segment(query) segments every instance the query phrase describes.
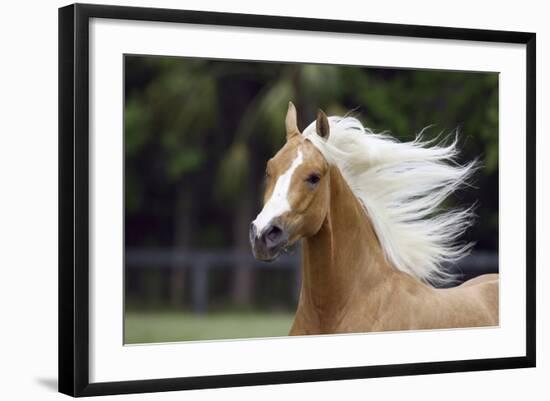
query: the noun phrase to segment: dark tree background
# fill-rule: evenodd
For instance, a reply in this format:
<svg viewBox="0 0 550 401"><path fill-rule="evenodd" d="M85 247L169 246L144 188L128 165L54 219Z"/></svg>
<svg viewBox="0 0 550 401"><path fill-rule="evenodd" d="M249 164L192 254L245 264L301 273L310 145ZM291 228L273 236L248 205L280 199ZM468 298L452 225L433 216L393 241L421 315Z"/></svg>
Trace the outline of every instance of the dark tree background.
<svg viewBox="0 0 550 401"><path fill-rule="evenodd" d="M125 56L125 237L127 254L139 250L213 253L221 250L249 254L248 226L261 207L262 180L265 163L285 141L284 118L289 99L297 105L301 130L314 119L318 107L330 115L352 113L374 131L388 131L401 140L410 140L427 125L434 125L425 132L428 138L459 128L461 157L465 162L478 157L483 167L475 175L474 186L455 195L447 204L476 204L477 222L466 234L466 240L476 242L475 252L497 252L498 240L498 73L484 73L366 68L346 66L223 61L169 57ZM226 269L217 270L208 276L209 311L276 310L293 311L294 303L290 282L293 276L288 270L258 269L245 257ZM137 313L154 309L189 310L193 283L190 271L174 262L168 269L158 269L153 260L147 268L126 268L126 310Z"/></svg>

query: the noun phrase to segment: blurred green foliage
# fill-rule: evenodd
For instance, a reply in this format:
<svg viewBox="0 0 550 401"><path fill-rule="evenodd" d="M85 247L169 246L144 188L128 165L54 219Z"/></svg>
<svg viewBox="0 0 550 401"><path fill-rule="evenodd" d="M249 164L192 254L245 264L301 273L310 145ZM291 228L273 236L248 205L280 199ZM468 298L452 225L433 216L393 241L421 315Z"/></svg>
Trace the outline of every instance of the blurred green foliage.
<svg viewBox="0 0 550 401"><path fill-rule="evenodd" d="M477 204L478 223L468 232L466 239L476 241L479 249L497 250L498 241L498 73L486 73L368 68L348 66L246 62L166 57L125 56L125 152L126 245L132 247L142 246L208 248L226 248L246 243L246 232L240 233L235 227L245 226L260 208L264 164L285 141L284 118L288 101L292 100L297 105L301 128L314 119L317 108L322 108L329 114L344 114L350 112L375 131L388 131L401 140L410 140L427 125L435 125L425 133L427 138L459 128L463 161L478 158L482 164L472 188L459 193L450 203Z"/></svg>

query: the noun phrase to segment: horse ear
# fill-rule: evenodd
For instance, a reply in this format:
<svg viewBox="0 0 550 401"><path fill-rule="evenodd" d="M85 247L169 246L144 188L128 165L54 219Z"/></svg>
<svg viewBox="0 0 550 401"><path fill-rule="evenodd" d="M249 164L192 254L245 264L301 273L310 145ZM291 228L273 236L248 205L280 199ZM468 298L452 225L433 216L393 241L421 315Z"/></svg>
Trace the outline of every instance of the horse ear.
<svg viewBox="0 0 550 401"><path fill-rule="evenodd" d="M286 132L287 140L299 133L299 130L297 126L297 112L295 107L293 103L289 101L288 108L288 109L285 121L286 128Z"/></svg>
<svg viewBox="0 0 550 401"><path fill-rule="evenodd" d="M320 109L318 111L316 122L316 131L318 135L326 140L329 136L330 131L328 119L325 113Z"/></svg>

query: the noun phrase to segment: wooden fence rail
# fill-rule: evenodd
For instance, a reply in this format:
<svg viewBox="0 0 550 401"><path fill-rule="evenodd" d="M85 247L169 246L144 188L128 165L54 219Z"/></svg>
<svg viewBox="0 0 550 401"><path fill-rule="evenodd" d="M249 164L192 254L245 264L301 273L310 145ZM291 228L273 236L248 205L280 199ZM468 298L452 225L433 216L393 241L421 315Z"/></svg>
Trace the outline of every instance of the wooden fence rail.
<svg viewBox="0 0 550 401"><path fill-rule="evenodd" d="M195 313L205 313L208 309L208 273L214 269L233 269L240 264L245 264L254 269L281 269L293 272L293 293L296 301L298 297L301 279L300 262L300 254L298 250L291 254L283 255L273 262L268 263L256 261L250 253L225 250L180 252L182 251L129 249L125 254L125 265L127 269L141 268L156 269L181 269L190 270L191 276L191 289L192 308ZM498 272L498 253L477 252L463 258L455 265L450 267L450 271L456 274L460 282L482 274Z"/></svg>

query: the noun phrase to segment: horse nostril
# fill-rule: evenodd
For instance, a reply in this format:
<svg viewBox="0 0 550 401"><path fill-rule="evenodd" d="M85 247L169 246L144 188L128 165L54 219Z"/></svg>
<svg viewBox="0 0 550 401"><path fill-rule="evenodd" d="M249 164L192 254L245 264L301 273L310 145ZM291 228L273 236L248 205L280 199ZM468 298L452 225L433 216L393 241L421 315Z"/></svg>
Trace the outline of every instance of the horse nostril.
<svg viewBox="0 0 550 401"><path fill-rule="evenodd" d="M249 233L251 238L254 238L256 235L257 231L254 223L251 223L250 226Z"/></svg>
<svg viewBox="0 0 550 401"><path fill-rule="evenodd" d="M277 226L273 226L267 231L266 236L267 240L268 240L273 243L277 242L277 240L281 237L282 233L282 229Z"/></svg>

